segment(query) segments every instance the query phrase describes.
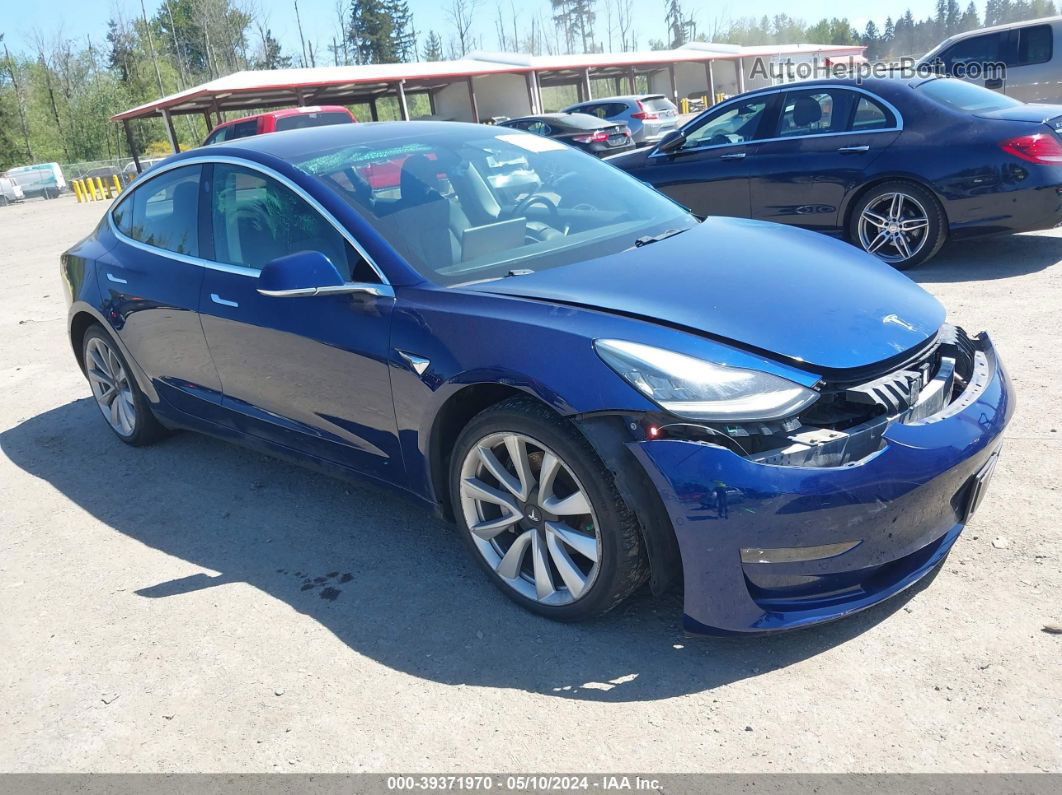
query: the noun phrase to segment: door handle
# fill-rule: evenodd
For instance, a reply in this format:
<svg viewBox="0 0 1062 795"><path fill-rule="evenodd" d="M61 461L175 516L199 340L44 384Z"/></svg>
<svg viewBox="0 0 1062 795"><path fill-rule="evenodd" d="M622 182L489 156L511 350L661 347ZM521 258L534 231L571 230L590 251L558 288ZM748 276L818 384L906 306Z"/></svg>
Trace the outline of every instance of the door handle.
<svg viewBox="0 0 1062 795"><path fill-rule="evenodd" d="M745 152L738 152L736 153L731 153L725 154L720 156L720 160L738 160L743 159L747 156Z"/></svg>
<svg viewBox="0 0 1062 795"><path fill-rule="evenodd" d="M870 148L869 145L862 145L860 146L850 146L840 147L837 151L843 154L859 154L868 152Z"/></svg>
<svg viewBox="0 0 1062 795"><path fill-rule="evenodd" d="M211 293L210 297L213 302L220 305L230 307L237 307L239 306L238 302L233 301L221 298L217 293Z"/></svg>
<svg viewBox="0 0 1062 795"><path fill-rule="evenodd" d="M114 283L123 284L127 284L129 280L122 278L118 277L108 272L106 274L107 280Z"/></svg>

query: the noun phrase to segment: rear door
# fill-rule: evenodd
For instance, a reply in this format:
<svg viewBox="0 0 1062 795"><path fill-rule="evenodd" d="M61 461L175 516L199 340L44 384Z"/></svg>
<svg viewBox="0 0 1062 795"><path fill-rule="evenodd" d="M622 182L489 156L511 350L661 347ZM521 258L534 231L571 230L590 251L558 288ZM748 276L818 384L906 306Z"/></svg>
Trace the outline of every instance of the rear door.
<svg viewBox="0 0 1062 795"><path fill-rule="evenodd" d="M266 297L257 292L259 270L270 260L303 250L322 251L349 281L380 284L380 278L330 221L291 183L252 167L220 163L211 166L208 225L212 230L214 266L207 270L201 289L202 325L223 385L225 407L238 430L388 480L400 478L401 465L387 363L393 292L381 285L392 297L334 295L299 298Z"/></svg>
<svg viewBox="0 0 1062 795"><path fill-rule="evenodd" d="M195 414L202 408L201 401L221 403L221 384L207 348L197 310L203 278L198 210L202 192L201 165L189 165L168 170L156 176L146 176L114 206L109 219L116 242L99 260L97 271L100 291L104 298L105 315L136 362L151 378L159 394L184 411Z"/></svg>
<svg viewBox="0 0 1062 795"><path fill-rule="evenodd" d="M751 216L759 219L795 225L823 232L837 231L841 222L839 210L846 195L864 180L864 175L873 162L899 135L897 113L881 99L870 94L842 88L826 87L787 91L766 140L757 145L755 156L749 159Z"/></svg>
<svg viewBox="0 0 1062 795"><path fill-rule="evenodd" d="M1005 93L1024 102L1033 103L1056 103L1062 100L1062 77L1059 73L1059 63L1054 57L1056 37L1062 30L1062 26L1049 23L1018 28L1010 32L1014 40L1008 50Z"/></svg>
<svg viewBox="0 0 1062 795"><path fill-rule="evenodd" d="M730 102L704 114L687 129L687 137L682 147L669 153L653 152L647 159L645 168L638 176L699 215L716 215L748 217L750 210L749 176L751 163L758 146L756 142L770 117L769 110L777 100L777 95L768 93Z"/></svg>

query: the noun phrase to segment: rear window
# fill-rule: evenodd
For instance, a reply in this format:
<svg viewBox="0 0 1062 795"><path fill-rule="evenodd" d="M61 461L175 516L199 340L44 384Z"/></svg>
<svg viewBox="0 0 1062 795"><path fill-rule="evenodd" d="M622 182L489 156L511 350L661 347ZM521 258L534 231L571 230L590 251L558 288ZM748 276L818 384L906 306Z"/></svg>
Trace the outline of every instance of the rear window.
<svg viewBox="0 0 1062 795"><path fill-rule="evenodd" d="M657 112L662 111L675 110L677 106L665 97L651 97L641 100L642 105L648 110Z"/></svg>
<svg viewBox="0 0 1062 795"><path fill-rule="evenodd" d="M1019 29L1018 38L1017 57L1010 65L1020 66L1045 63L1051 60L1053 48L1053 37L1051 25L1038 25Z"/></svg>
<svg viewBox="0 0 1062 795"><path fill-rule="evenodd" d="M257 135L258 131L258 123L257 119L254 119L238 123L230 127L231 131L225 140L229 140Z"/></svg>
<svg viewBox="0 0 1062 795"><path fill-rule="evenodd" d="M950 108L970 113L976 113L1013 107L1023 104L1017 100L960 79L950 78L941 78L928 81L918 86L918 90L931 99Z"/></svg>
<svg viewBox="0 0 1062 795"><path fill-rule="evenodd" d="M276 131L280 131L347 123L352 123L350 115L340 112L314 112L282 117L277 119L275 127Z"/></svg>

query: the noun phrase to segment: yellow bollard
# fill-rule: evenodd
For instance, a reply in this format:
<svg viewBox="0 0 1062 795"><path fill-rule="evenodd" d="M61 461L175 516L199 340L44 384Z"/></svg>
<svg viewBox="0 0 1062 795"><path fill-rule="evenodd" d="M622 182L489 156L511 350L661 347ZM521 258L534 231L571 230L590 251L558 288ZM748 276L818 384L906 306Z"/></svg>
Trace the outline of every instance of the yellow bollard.
<svg viewBox="0 0 1062 795"><path fill-rule="evenodd" d="M113 185L113 192L115 196L119 195L122 191L122 187L119 178L117 174L112 175Z"/></svg>
<svg viewBox="0 0 1062 795"><path fill-rule="evenodd" d="M83 196L79 182L80 181L76 179L72 179L70 183L75 193L78 204L84 202Z"/></svg>
<svg viewBox="0 0 1062 795"><path fill-rule="evenodd" d="M96 185L99 190L101 200L103 199L110 198L106 188L101 178L96 176L95 181Z"/></svg>
<svg viewBox="0 0 1062 795"><path fill-rule="evenodd" d="M86 191L91 201L96 201L97 197L94 184L91 177L86 177L83 181Z"/></svg>

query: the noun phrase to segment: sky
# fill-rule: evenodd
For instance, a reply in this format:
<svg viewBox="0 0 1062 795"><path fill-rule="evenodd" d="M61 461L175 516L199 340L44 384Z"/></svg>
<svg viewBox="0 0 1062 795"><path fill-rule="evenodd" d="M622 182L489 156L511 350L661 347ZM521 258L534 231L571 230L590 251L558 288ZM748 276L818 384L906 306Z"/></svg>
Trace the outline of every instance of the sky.
<svg viewBox="0 0 1062 795"><path fill-rule="evenodd" d="M49 41L60 31L65 38L91 37L94 43L104 41L108 20L119 7L128 19L140 14L140 0L0 0L0 32L13 50L30 49L38 30ZM742 0L738 2L723 0L685 0L684 7L693 13L700 27L707 27L712 21L783 13L812 22L824 17L845 16L860 30L869 18L880 24L886 16L899 17L909 6L917 19L933 14L935 0L849 0L843 4L830 0L803 0L798 4L788 0ZM337 27L336 0L298 0L305 35L324 53ZM245 0L248 4L259 9L287 53L296 53L300 48L292 0ZM408 0L418 32L436 29L446 42L452 32L444 10L450 0ZM636 22L641 33L639 46L646 48L649 38L664 38L663 10L664 0L634 0ZM494 29L495 6L500 2L507 10L511 0L482 0L475 30L483 39L485 50L497 47ZM548 9L548 0L515 0L526 20L535 12ZM150 17L160 6L163 0L143 0ZM978 0L978 9L983 12L983 0Z"/></svg>

